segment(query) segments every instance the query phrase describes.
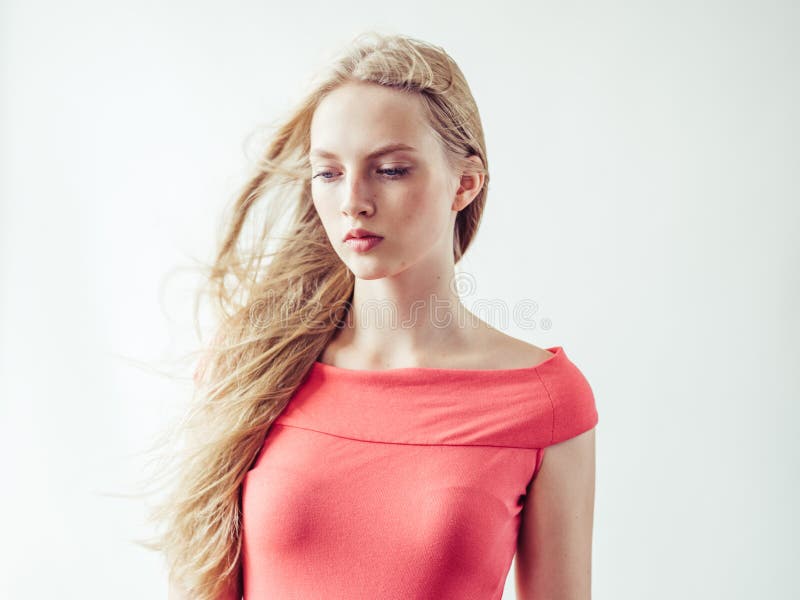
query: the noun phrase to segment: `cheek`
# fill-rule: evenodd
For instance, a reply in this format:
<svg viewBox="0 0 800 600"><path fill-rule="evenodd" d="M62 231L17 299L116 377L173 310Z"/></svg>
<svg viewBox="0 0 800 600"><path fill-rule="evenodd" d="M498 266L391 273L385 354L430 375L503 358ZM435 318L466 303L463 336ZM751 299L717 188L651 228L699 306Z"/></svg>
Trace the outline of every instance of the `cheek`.
<svg viewBox="0 0 800 600"><path fill-rule="evenodd" d="M446 198L446 193L438 187L428 184L413 189L409 189L397 206L402 208L394 215L394 222L404 231L408 232L414 241L437 240L449 226L450 218L449 203Z"/></svg>

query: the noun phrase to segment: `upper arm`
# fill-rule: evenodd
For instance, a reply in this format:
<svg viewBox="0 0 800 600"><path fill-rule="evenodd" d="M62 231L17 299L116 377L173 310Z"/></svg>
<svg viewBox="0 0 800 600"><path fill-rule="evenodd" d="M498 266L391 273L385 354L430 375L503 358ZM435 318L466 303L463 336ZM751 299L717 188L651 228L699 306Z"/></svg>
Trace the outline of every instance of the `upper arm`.
<svg viewBox="0 0 800 600"><path fill-rule="evenodd" d="M517 548L515 575L518 600L545 598L549 600L588 600L591 596L591 560L595 481L595 427L574 437L547 447L541 464L529 487L522 513Z"/></svg>

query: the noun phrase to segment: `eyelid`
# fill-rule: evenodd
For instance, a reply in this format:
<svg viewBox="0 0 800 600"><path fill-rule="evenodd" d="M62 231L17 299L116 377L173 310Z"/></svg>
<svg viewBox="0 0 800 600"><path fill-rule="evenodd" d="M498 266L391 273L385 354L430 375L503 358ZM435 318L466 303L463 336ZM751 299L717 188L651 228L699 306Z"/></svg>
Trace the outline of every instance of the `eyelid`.
<svg viewBox="0 0 800 600"><path fill-rule="evenodd" d="M387 180L396 180L407 177L412 172L413 168L408 166L384 166L376 168L376 174L380 177ZM312 175L311 179L319 179L323 181L331 182L335 179L335 175L330 168L321 168L323 169L313 174ZM387 171L395 171L397 174L389 174L384 172ZM334 175L333 177L325 177L325 175L330 174Z"/></svg>
<svg viewBox="0 0 800 600"><path fill-rule="evenodd" d="M374 169L377 171L384 169L409 170L413 168L412 165L406 164L398 164L392 163L388 164L384 164L375 165ZM312 167L312 171L315 175L320 173L332 171L337 171L341 170L337 167L327 166Z"/></svg>
<svg viewBox="0 0 800 600"><path fill-rule="evenodd" d="M404 158L400 153L394 160L391 158L387 158L387 156L377 157L369 160L369 164L381 164L387 162L411 162L408 158ZM327 164L340 164L337 159L326 159L332 161ZM310 164L313 169L315 166L313 160ZM332 167L326 167L324 168L334 168ZM321 160L327 160L325 159L318 159Z"/></svg>

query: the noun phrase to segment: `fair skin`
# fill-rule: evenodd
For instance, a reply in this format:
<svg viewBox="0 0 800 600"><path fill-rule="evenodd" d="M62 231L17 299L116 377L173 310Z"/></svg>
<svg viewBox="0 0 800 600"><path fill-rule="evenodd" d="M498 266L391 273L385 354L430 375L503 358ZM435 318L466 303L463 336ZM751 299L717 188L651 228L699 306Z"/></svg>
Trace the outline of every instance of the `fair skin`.
<svg viewBox="0 0 800 600"><path fill-rule="evenodd" d="M382 369L413 366L488 369L528 367L544 361L552 353L497 331L468 312L449 285L454 271L453 233L456 214L473 200L484 183L484 176L476 172L457 173L450 169L422 113L419 98L377 85L360 83L341 86L319 104L311 125L312 198L334 250L355 276L354 297L347 324L325 349L320 361L352 369ZM531 481L522 514L516 561L517 599L586 600L590 598L595 456L594 429L568 440L548 447L534 486ZM384 236L384 240L369 252L359 253L342 242L343 236L352 227L360 227ZM403 328L374 322L368 306L390 307ZM415 151L399 150L370 159L370 152L394 141L414 147ZM433 313L431 298L445 302L447 308Z"/></svg>
<svg viewBox="0 0 800 600"><path fill-rule="evenodd" d="M442 149L426 122L419 97L374 84L348 83L328 94L320 103L312 118L310 155L313 203L335 251L356 277L348 324L338 332L320 360L348 368L379 369L415 366L470 368L485 363L488 348L501 346L505 337L476 319L464 307L451 285L454 271L453 233L456 214L473 200L483 185L484 175L478 172L456 173L448 166ZM359 253L343 242L345 233L358 226L383 236L383 241L368 253ZM415 149L397 150L370 159L370 153L395 141ZM506 350L501 359L521 360ZM376 319L380 315L390 315L394 322ZM478 166L481 159L471 157Z"/></svg>
<svg viewBox="0 0 800 600"><path fill-rule="evenodd" d="M477 318L464 306L450 284L454 273L453 236L456 214L476 198L484 183L484 175L477 172L454 172L447 163L442 150L424 118L419 98L374 84L349 83L329 93L318 105L311 123L311 183L313 203L334 250L355 276L354 296L347 323L327 346L319 360L346 368L375 370L415 366L469 369L504 369L529 367L547 359L552 353L503 333ZM530 486L523 511L517 558L517 599L589 600L593 501L594 497L594 432L590 431L560 444L548 447L534 486ZM359 253L342 241L347 231L358 226L383 236L383 241L369 252ZM396 142L413 148L370 157L376 149ZM386 308L397 322L376 322L375 314L387 314ZM182 600L182 596L170 590L170 600ZM232 595L218 600L232 600Z"/></svg>
<svg viewBox="0 0 800 600"><path fill-rule="evenodd" d="M568 440L547 447L539 470L529 489L523 509L515 561L516 597L520 600L546 599L551 600L589 600L591 596L592 533L595 490L595 429L593 428Z"/></svg>

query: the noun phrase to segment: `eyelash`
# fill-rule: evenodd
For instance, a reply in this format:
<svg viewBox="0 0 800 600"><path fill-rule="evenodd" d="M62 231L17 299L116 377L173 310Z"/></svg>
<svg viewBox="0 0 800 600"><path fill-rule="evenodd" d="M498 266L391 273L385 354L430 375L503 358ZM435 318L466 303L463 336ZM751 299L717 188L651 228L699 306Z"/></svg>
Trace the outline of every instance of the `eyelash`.
<svg viewBox="0 0 800 600"><path fill-rule="evenodd" d="M378 169L378 172L383 174L390 171L398 173L394 175L385 175L389 179L398 179L408 174L410 169L407 167L395 167L397 168ZM331 173L331 171L324 171L319 173L318 173L311 178L325 175ZM322 177L322 179L326 181L330 181L330 178Z"/></svg>

